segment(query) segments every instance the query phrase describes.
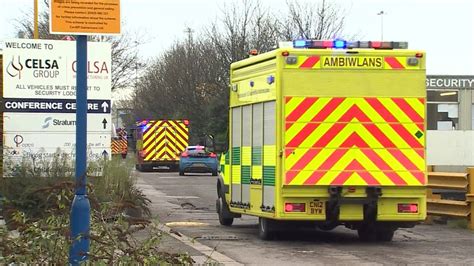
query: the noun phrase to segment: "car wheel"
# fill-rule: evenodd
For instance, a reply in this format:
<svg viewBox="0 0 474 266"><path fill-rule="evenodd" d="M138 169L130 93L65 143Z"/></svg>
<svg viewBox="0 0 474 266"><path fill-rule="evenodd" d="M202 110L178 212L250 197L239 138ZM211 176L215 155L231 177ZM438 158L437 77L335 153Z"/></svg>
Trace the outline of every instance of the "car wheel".
<svg viewBox="0 0 474 266"><path fill-rule="evenodd" d="M224 213L225 213L224 208L228 208L227 205L222 198L223 197L219 197L216 202L216 207L218 214L220 224L226 226L230 226L233 224L234 218L232 217L226 217ZM228 210L227 213L229 212Z"/></svg>
<svg viewBox="0 0 474 266"><path fill-rule="evenodd" d="M213 171L212 172L212 176L217 176L218 174L217 170Z"/></svg>
<svg viewBox="0 0 474 266"><path fill-rule="evenodd" d="M260 217L259 220L258 228L258 232L260 239L265 240L270 240L274 239L275 233L273 226L273 222L271 219L265 218Z"/></svg>
<svg viewBox="0 0 474 266"><path fill-rule="evenodd" d="M184 171L179 170L181 171L179 171L179 176L184 176Z"/></svg>

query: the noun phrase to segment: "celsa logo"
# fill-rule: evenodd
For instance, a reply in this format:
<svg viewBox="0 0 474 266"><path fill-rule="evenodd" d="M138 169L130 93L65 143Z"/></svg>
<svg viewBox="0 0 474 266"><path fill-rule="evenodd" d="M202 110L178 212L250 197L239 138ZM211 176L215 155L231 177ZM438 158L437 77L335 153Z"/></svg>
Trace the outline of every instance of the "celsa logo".
<svg viewBox="0 0 474 266"><path fill-rule="evenodd" d="M47 119L46 117L42 126L43 129L45 129L49 127L50 125L50 123L52 119L52 117L47 117Z"/></svg>
<svg viewBox="0 0 474 266"><path fill-rule="evenodd" d="M24 68L22 62L21 64L20 56L17 57L17 59L16 61L14 56L12 56L12 59L7 66L6 71L11 77L17 77L17 75L20 80L21 78L21 72L23 69Z"/></svg>

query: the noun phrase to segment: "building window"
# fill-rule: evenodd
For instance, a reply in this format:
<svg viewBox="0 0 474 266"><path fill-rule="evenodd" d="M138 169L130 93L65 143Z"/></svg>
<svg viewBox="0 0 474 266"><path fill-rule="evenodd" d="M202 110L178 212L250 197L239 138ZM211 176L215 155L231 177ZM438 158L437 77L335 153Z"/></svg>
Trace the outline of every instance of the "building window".
<svg viewBox="0 0 474 266"><path fill-rule="evenodd" d="M459 118L459 101L458 96L459 94L457 90L427 90L427 118L428 124L427 126L428 130L454 130L458 128Z"/></svg>

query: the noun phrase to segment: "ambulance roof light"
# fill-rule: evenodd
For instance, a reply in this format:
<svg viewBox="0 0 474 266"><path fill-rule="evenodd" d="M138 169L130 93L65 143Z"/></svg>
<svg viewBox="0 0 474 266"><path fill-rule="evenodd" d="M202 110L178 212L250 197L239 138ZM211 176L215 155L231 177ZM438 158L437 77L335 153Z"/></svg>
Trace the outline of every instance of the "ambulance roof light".
<svg viewBox="0 0 474 266"><path fill-rule="evenodd" d="M363 48L382 49L408 49L408 42L401 42L379 41L346 41L341 39L331 40L308 40L300 39L293 41L293 48L301 48L324 49L328 48L343 49Z"/></svg>

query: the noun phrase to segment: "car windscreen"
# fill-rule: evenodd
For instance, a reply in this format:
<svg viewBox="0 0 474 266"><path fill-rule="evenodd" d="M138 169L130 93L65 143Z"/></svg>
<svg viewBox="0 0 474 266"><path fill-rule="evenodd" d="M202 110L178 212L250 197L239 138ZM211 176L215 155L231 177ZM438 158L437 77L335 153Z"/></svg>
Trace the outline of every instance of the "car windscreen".
<svg viewBox="0 0 474 266"><path fill-rule="evenodd" d="M188 155L191 157L205 157L209 156L209 153L204 150L188 150Z"/></svg>

